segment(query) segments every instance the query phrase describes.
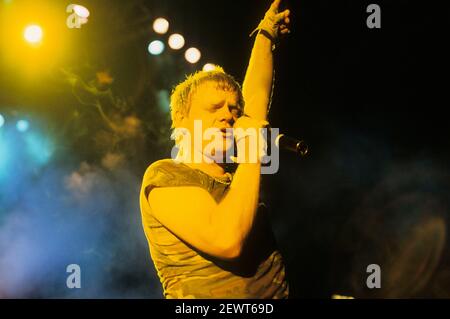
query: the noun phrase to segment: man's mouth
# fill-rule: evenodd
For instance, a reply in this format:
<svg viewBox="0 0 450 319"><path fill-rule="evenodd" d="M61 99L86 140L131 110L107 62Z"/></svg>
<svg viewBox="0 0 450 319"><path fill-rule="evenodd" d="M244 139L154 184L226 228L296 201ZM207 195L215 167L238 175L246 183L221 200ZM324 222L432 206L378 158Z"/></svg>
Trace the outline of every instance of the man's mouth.
<svg viewBox="0 0 450 319"><path fill-rule="evenodd" d="M233 136L232 128L221 128L220 131L221 131L223 136L227 138L229 138Z"/></svg>

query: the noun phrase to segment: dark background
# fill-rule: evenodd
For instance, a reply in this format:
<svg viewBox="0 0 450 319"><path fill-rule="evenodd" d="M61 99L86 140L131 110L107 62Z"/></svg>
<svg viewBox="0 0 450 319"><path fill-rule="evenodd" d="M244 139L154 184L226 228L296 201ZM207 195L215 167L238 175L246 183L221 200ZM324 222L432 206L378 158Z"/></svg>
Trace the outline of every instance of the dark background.
<svg viewBox="0 0 450 319"><path fill-rule="evenodd" d="M291 34L281 42L275 53L276 84L270 116L271 125L291 136L304 138L310 146L311 154L303 160L290 153L281 153L280 170L276 175L263 176L262 197L269 207L279 247L285 258L293 297L329 298L334 294L362 297L450 297L450 282L448 242L449 149L445 91L448 81L444 72L445 42L447 38L443 35L446 12L441 6L409 1L377 1L381 8L381 29L368 29L366 23L368 1L282 1L292 12ZM8 121L27 116L35 128L54 141L51 159L34 168L21 152L1 177L0 223L0 297L137 297L162 298L161 289L151 261L140 223L138 196L141 176L150 162L170 156L170 123L166 100L171 87L207 62L217 63L242 83L253 42L248 36L269 6L270 1L115 1L79 1L91 11L90 21L79 30L64 29L63 35L73 46L70 53L34 79L23 80L14 65L2 63L0 67L0 109L8 123L0 129L9 133ZM167 50L158 57L148 55L147 46L152 39L167 37L154 34L151 28L152 20L162 15L170 21L170 32L181 32L189 45L197 46L202 52L202 61L189 67L180 53ZM83 271L83 288L78 291L65 288L65 265L79 263ZM367 264L379 264L382 270L382 289L366 289ZM11 137L10 149L21 149L21 135L3 133L2 138ZM107 71L115 81L109 84L96 82L96 72ZM54 7L61 7L63 26L67 2L54 0ZM100 104L110 123L101 116L96 103Z"/></svg>

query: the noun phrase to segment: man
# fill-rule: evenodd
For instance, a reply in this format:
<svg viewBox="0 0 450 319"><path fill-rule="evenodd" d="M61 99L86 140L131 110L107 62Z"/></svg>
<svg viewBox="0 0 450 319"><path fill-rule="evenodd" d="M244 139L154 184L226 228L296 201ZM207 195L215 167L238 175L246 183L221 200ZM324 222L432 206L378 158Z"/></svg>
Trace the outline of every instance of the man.
<svg viewBox="0 0 450 319"><path fill-rule="evenodd" d="M259 193L261 164L259 158L253 163L246 158L235 165L224 164L217 159L224 158L233 137L227 129L261 128L267 124L266 118L271 96L273 69L272 51L279 35L289 33L289 9L279 13L280 0L275 0L256 30L257 34L242 90L232 77L220 70L196 73L177 86L171 95L171 112L174 129L194 136L196 122L200 121L203 133L208 130L214 130L223 136L224 148L215 143L215 147L207 149L202 141L199 146L191 141L179 149L176 160L168 159L158 161L149 166L144 176L140 198L143 226L149 244L150 252L163 287L165 298L288 298L289 292L282 256L277 250L273 234L269 224L264 205L259 203ZM250 136L242 135L237 142L238 153L248 148ZM199 161L194 160L199 153L202 159L211 159ZM175 141L180 145L180 134Z"/></svg>

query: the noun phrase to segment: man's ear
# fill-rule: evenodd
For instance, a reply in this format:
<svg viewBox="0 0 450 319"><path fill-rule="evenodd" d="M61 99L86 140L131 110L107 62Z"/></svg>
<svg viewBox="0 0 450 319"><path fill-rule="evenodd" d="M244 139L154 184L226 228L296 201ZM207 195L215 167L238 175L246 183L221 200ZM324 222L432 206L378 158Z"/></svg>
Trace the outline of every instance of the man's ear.
<svg viewBox="0 0 450 319"><path fill-rule="evenodd" d="M173 128L177 128L184 127L185 119L185 117L179 113L178 112L174 114L173 123Z"/></svg>
<svg viewBox="0 0 450 319"><path fill-rule="evenodd" d="M187 121L187 120L186 116L180 115L179 116L179 121L178 119L179 127L186 127Z"/></svg>

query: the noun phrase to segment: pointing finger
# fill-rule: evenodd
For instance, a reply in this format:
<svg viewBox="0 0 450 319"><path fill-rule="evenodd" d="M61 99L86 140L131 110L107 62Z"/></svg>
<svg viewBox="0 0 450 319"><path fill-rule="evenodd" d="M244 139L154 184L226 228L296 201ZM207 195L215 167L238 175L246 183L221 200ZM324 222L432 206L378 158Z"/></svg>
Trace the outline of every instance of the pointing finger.
<svg viewBox="0 0 450 319"><path fill-rule="evenodd" d="M274 0L271 5L269 10L272 11L273 11L277 12L280 4L281 0Z"/></svg>

